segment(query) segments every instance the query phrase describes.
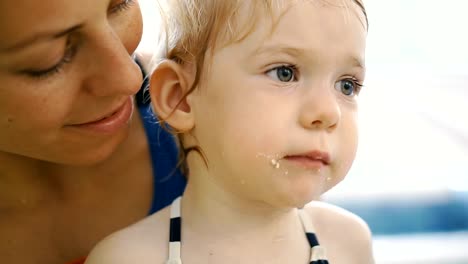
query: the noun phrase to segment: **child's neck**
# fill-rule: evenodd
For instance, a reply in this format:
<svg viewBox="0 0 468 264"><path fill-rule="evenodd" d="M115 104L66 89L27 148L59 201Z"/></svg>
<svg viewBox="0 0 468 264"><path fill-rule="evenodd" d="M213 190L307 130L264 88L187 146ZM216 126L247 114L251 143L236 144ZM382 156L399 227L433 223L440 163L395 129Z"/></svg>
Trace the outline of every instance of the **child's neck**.
<svg viewBox="0 0 468 264"><path fill-rule="evenodd" d="M181 210L183 251L186 257L195 258L193 263L304 263L309 257L310 248L307 242L296 208L276 208L262 204L239 199L239 198L221 190L216 191L204 192L191 185L190 180L183 197Z"/></svg>
<svg viewBox="0 0 468 264"><path fill-rule="evenodd" d="M247 232L251 235L266 236L273 240L277 239L281 239L290 234L291 231L298 227L301 229L297 214L297 209L293 208L276 208L270 205L264 203L247 200L218 188L211 186L211 188L203 189L197 188L196 184L191 184L189 180L182 202L182 218L186 226L190 231L232 237L234 239L236 235L246 235Z"/></svg>

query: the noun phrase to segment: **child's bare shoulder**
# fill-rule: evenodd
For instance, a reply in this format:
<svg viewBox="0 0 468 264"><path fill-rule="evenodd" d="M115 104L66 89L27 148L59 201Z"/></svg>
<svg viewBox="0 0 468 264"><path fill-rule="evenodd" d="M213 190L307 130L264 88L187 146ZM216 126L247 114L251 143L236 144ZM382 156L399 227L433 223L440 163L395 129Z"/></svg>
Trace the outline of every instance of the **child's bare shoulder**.
<svg viewBox="0 0 468 264"><path fill-rule="evenodd" d="M356 231L364 235L370 236L370 230L367 224L360 217L349 211L337 206L328 203L317 201L313 201L305 206L304 208L309 214L312 218L315 226L320 227L328 227L333 226L335 230L346 230L348 234L351 227Z"/></svg>
<svg viewBox="0 0 468 264"><path fill-rule="evenodd" d="M320 201L314 201L305 206L304 210L310 215L312 223L316 230L317 236L320 242L336 261L330 261L333 263L374 263L372 251L372 236L370 228L364 220L358 216L340 207Z"/></svg>
<svg viewBox="0 0 468 264"><path fill-rule="evenodd" d="M169 225L170 221L169 208L165 208L157 213L149 216L136 223L118 231L110 235L97 244L88 257L85 264L130 264L137 263L141 264L152 263L164 263L167 258L167 254L169 239Z"/></svg>

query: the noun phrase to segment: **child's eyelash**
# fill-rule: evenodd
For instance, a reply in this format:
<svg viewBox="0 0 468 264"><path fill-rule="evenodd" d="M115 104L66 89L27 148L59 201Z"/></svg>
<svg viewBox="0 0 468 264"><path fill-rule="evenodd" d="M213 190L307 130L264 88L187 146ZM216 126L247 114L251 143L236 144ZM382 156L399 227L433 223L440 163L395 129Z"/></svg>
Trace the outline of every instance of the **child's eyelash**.
<svg viewBox="0 0 468 264"><path fill-rule="evenodd" d="M110 13L114 13L124 11L128 9L134 4L135 4L135 0L125 0L120 3L116 5L110 9Z"/></svg>
<svg viewBox="0 0 468 264"><path fill-rule="evenodd" d="M299 70L297 65L293 64L281 64L273 67L269 69L264 73L271 77L269 78L280 79L285 76L280 76L278 71L281 70L288 70L292 74L291 79L285 80L281 80L279 81L286 82L297 81L299 77Z"/></svg>
<svg viewBox="0 0 468 264"><path fill-rule="evenodd" d="M349 80L353 81L356 86L360 88L361 88L365 85L363 83L358 80L358 78L354 77L353 75L350 79L349 77Z"/></svg>
<svg viewBox="0 0 468 264"><path fill-rule="evenodd" d="M359 79L355 78L355 82L357 86L358 93L361 91L364 86L363 82L358 80Z"/></svg>
<svg viewBox="0 0 468 264"><path fill-rule="evenodd" d="M359 80L359 79L353 76L343 79L349 81L350 81L355 85L356 93L357 94L359 94L362 89L364 86L364 84L360 81Z"/></svg>

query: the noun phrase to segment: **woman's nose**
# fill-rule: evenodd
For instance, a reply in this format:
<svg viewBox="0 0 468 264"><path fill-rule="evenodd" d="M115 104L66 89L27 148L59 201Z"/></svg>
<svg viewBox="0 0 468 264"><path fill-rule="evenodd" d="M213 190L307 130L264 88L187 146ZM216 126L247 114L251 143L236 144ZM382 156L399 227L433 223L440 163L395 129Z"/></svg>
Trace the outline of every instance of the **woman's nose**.
<svg viewBox="0 0 468 264"><path fill-rule="evenodd" d="M141 86L143 77L140 67L136 63L125 47L117 34L111 29L109 29L101 34L100 38L96 38L96 40L90 48L90 63L88 69L84 69L88 74L84 84L87 90L93 95L100 96L132 95L137 93Z"/></svg>

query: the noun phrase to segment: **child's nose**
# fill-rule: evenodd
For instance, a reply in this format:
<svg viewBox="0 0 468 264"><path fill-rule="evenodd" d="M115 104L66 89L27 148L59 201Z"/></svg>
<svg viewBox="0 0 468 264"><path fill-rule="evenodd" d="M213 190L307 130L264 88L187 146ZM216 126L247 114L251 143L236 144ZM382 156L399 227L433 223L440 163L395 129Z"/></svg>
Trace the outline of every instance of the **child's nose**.
<svg viewBox="0 0 468 264"><path fill-rule="evenodd" d="M339 122L341 118L341 109L333 89L310 89L307 95L302 98L304 98L300 114L300 119L299 121L304 128L309 129L317 129L332 130L336 127Z"/></svg>

